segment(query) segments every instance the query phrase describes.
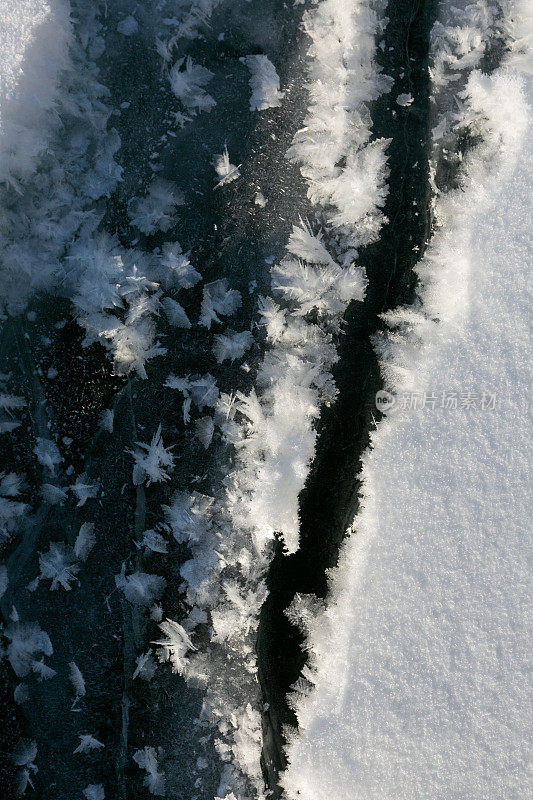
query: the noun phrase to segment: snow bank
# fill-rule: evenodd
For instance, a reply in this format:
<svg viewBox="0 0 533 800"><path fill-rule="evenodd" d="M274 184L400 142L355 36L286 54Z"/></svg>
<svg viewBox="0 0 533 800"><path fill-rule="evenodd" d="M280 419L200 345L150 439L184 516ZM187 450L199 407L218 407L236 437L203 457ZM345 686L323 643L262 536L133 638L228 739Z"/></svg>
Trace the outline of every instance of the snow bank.
<svg viewBox="0 0 533 800"><path fill-rule="evenodd" d="M288 798L352 800L428 797L477 800L496 797L518 800L532 792L526 773L530 699L526 679L530 623L527 556L530 509L526 442L530 436L526 399L529 385L527 266L531 243L527 201L531 191L531 118L532 82L504 68L490 78L474 71L468 81L462 120L485 140L466 160L462 187L437 201L438 232L419 267L423 310L402 309L386 316L391 332L377 343L389 389L396 401L373 435L371 449L364 458L362 507L331 583L331 599L326 612L308 624L313 655L303 695L294 698L301 728L288 745L289 767L282 780Z"/></svg>
<svg viewBox="0 0 533 800"><path fill-rule="evenodd" d="M37 159L46 147L58 99L60 72L68 67L71 32L69 16L70 4L65 0L0 0L0 16L2 22L0 36L0 180L16 187L35 171Z"/></svg>

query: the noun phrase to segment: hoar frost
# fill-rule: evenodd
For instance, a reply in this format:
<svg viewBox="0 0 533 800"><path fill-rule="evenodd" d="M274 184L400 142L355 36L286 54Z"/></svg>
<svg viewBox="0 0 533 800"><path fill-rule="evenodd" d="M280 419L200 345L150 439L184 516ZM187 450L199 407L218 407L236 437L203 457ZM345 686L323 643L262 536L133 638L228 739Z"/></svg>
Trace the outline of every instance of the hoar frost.
<svg viewBox="0 0 533 800"><path fill-rule="evenodd" d="M279 106L284 95L279 91L280 87L280 80L275 67L266 55L250 55L246 57L246 64L251 73L250 82L250 86L252 90L252 95L250 99L250 110L263 110Z"/></svg>

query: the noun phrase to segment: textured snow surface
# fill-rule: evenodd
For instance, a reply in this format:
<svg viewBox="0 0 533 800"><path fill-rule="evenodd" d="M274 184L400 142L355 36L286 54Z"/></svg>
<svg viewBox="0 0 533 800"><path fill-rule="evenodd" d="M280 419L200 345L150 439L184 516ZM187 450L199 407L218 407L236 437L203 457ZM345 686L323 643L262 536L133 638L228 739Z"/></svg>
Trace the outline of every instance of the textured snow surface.
<svg viewBox="0 0 533 800"><path fill-rule="evenodd" d="M483 116L487 146L471 163L464 189L441 201L442 230L437 233L420 270L425 285L424 303L436 314L441 306L441 323L420 322L422 344L414 369L406 360L407 346L397 354L388 373L389 385L427 394L425 408L403 411L400 393L395 407L379 425L364 461L363 504L332 581L333 600L312 631L316 688L297 705L301 730L287 750L291 764L283 780L289 798L352 800L436 798L443 800L522 800L533 791L527 775L530 694L528 690L528 597L530 506L528 473L530 429L528 410L528 256L530 252L531 124L518 78L505 72L490 78L474 73L469 81L470 110ZM443 392L457 392L458 409L440 407ZM435 393L435 409L427 400Z"/></svg>
<svg viewBox="0 0 533 800"><path fill-rule="evenodd" d="M57 92L58 73L67 64L67 48L70 36L69 21L69 4L63 0L19 0L15 3L10 0L0 0L0 182L12 180L12 169L21 177L30 173L36 157L46 146L46 114L54 105Z"/></svg>

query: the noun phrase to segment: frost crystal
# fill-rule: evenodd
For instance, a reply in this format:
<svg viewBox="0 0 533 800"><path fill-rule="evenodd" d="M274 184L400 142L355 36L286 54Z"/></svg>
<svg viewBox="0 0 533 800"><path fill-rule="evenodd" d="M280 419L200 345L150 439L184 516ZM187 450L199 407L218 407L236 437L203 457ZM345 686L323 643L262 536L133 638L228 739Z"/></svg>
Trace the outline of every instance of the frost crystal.
<svg viewBox="0 0 533 800"><path fill-rule="evenodd" d="M134 16L128 15L117 24L117 31L125 36L131 36L138 32L139 26L137 21Z"/></svg>
<svg viewBox="0 0 533 800"><path fill-rule="evenodd" d="M83 792L84 796L87 800L105 800L105 794L104 790L103 785L99 784L100 785L91 784L86 787Z"/></svg>
<svg viewBox="0 0 533 800"><path fill-rule="evenodd" d="M96 539L94 532L95 523L83 523L80 528L74 547L74 552L77 558L82 561L86 560L95 543Z"/></svg>
<svg viewBox="0 0 533 800"><path fill-rule="evenodd" d="M237 332L231 331L226 332L228 333L216 335L214 339L213 351L219 364L226 360L233 361L241 358L244 354L252 345L254 341L253 334L249 331Z"/></svg>
<svg viewBox="0 0 533 800"><path fill-rule="evenodd" d="M137 666L132 677L134 680L138 677L142 678L143 680L150 681L155 673L156 669L156 665L152 655L152 651L148 649L148 652L140 655L136 658Z"/></svg>
<svg viewBox="0 0 533 800"><path fill-rule="evenodd" d="M97 496L99 487L98 483L93 484L85 483L86 475L82 475L77 478L75 483L69 487L78 500L77 507L80 507L84 505L88 499L92 499Z"/></svg>
<svg viewBox="0 0 533 800"><path fill-rule="evenodd" d="M165 286L170 286L174 285L182 289L190 289L201 280L201 276L191 264L187 256L183 254L179 243L175 242L164 242L159 260L161 267L161 283Z"/></svg>
<svg viewBox="0 0 533 800"><path fill-rule="evenodd" d="M80 743L77 748L73 751L75 755L76 754L84 754L96 749L102 749L105 745L90 734L79 734Z"/></svg>
<svg viewBox="0 0 533 800"><path fill-rule="evenodd" d="M177 61L170 70L169 77L172 90L188 112L194 114L203 111L209 112L216 104L213 98L205 91L205 87L213 77L213 73L198 64L194 64L190 56Z"/></svg>
<svg viewBox="0 0 533 800"><path fill-rule="evenodd" d="M280 87L280 79L273 64L266 55L250 55L246 57L246 63L251 73L251 77L249 82L252 90L252 95L250 99L250 110L263 110L281 105L284 94L279 91Z"/></svg>
<svg viewBox="0 0 533 800"><path fill-rule="evenodd" d="M236 166L230 163L229 155L227 147L225 147L223 153L216 156L215 159L215 169L218 176L219 180L215 188L231 182L240 176L239 167Z"/></svg>
<svg viewBox="0 0 533 800"><path fill-rule="evenodd" d="M80 569L79 563L77 562L76 555L72 547L61 542L50 543L49 550L45 553L40 553L39 559L40 573L39 580L51 580L51 590L57 590L60 586L68 591L72 588L71 583L76 580L76 576Z"/></svg>
<svg viewBox="0 0 533 800"><path fill-rule="evenodd" d="M71 681L76 695L77 697L81 697L85 696L86 692L85 682L82 674L80 670L76 664L73 661L69 663Z"/></svg>
<svg viewBox="0 0 533 800"><path fill-rule="evenodd" d="M183 205L185 201L182 193L174 183L158 178L153 181L145 198L136 198L131 202L129 212L131 224L147 235L155 233L157 230L166 231L173 225L176 206Z"/></svg>
<svg viewBox="0 0 533 800"><path fill-rule="evenodd" d="M159 533L154 530L148 530L143 533L143 536L141 546L150 551L160 553L168 553L168 544L165 538Z"/></svg>
<svg viewBox="0 0 533 800"><path fill-rule="evenodd" d="M5 564L0 564L0 600L6 592L8 585L9 581L8 577L7 568Z"/></svg>
<svg viewBox="0 0 533 800"><path fill-rule="evenodd" d="M146 481L148 486L153 482L169 481L169 476L168 471L172 470L174 466L174 460L169 448L165 448L162 441L161 424L160 424L149 445L141 442L136 442L136 444L141 450L132 451L128 450L133 456L135 462L133 472L133 484L139 485Z"/></svg>
<svg viewBox="0 0 533 800"><path fill-rule="evenodd" d="M163 772L159 772L158 763L158 755L153 747L146 747L134 753L133 758L140 768L146 771L147 775L144 779L144 783L148 788L151 793L157 796L163 796L165 793L165 777ZM159 757L163 754L159 747Z"/></svg>
<svg viewBox="0 0 533 800"><path fill-rule="evenodd" d="M225 316L230 316L242 305L242 298L239 291L227 288L227 279L220 279L204 286L203 297L199 324L210 329L212 322L220 322L219 314Z"/></svg>
<svg viewBox="0 0 533 800"><path fill-rule="evenodd" d="M5 630L5 635L10 643L7 649L7 655L11 665L17 676L24 677L30 673L35 662L34 656L42 653L47 656L52 655L53 650L49 635L42 631L38 623L22 623L16 622Z"/></svg>
<svg viewBox="0 0 533 800"><path fill-rule="evenodd" d="M206 407L215 407L219 396L219 391L217 387L213 376L208 373L201 377L192 377L188 376L181 378L173 375L169 375L165 384L169 388L175 389L181 392L185 399L183 407L184 420L187 424L190 420L189 412L193 402L200 412Z"/></svg>
<svg viewBox="0 0 533 800"><path fill-rule="evenodd" d="M206 416L195 421L196 435L197 437L205 449L206 449L210 446L214 432L214 423L212 417Z"/></svg>
<svg viewBox="0 0 533 800"><path fill-rule="evenodd" d="M12 500L19 493L23 483L22 478L14 473L0 473L0 541L10 538L17 523L23 516L27 509L27 504Z"/></svg>
<svg viewBox="0 0 533 800"><path fill-rule="evenodd" d="M116 587L122 590L127 600L133 604L147 607L155 600L159 599L165 588L166 584L165 579L157 575L139 572L135 572L128 576L125 575L125 567L120 574L115 577Z"/></svg>
<svg viewBox="0 0 533 800"><path fill-rule="evenodd" d="M57 446L52 440L38 437L34 451L40 464L48 469L53 474L56 466L62 461L62 459Z"/></svg>
<svg viewBox="0 0 533 800"><path fill-rule="evenodd" d="M66 491L60 487L45 482L41 487L41 496L45 502L51 505L61 504L67 500L68 496Z"/></svg>
<svg viewBox="0 0 533 800"><path fill-rule="evenodd" d="M166 619L159 626L162 632L168 638L152 642L152 643L160 648L157 652L157 656L161 662L170 662L172 667L172 671L182 675L187 664L186 657L187 652L196 650L184 628L178 623L170 619Z"/></svg>
<svg viewBox="0 0 533 800"><path fill-rule="evenodd" d="M31 779L31 773L37 773L38 769L34 762L37 755L37 745L35 741L20 738L11 755L11 759L15 766L22 767L17 771L15 788L18 795L24 794L28 785L33 786Z"/></svg>
<svg viewBox="0 0 533 800"><path fill-rule="evenodd" d="M170 324L177 327L187 329L191 329L191 323L185 311L179 302L169 297L167 297L162 300L161 304Z"/></svg>

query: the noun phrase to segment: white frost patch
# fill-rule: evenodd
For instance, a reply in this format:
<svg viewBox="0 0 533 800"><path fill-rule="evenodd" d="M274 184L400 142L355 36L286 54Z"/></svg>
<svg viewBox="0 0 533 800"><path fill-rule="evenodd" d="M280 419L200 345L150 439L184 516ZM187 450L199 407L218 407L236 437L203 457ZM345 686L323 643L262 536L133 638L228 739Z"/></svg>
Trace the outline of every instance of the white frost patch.
<svg viewBox="0 0 533 800"><path fill-rule="evenodd" d="M139 25L136 19L132 15L128 15L120 21L117 25L117 31L123 35L128 37L133 35L139 31Z"/></svg>
<svg viewBox="0 0 533 800"><path fill-rule="evenodd" d="M116 587L122 591L128 601L135 605L146 607L150 606L154 601L160 598L166 586L166 582L164 578L157 575L140 572L135 572L127 576L125 574L125 567L123 566L122 571L119 575L115 576Z"/></svg>
<svg viewBox="0 0 533 800"><path fill-rule="evenodd" d="M246 58L246 63L251 75L249 83L252 90L252 95L250 99L250 111L263 110L280 106L284 95L280 90L280 80L275 67L266 55L248 55Z"/></svg>
<svg viewBox="0 0 533 800"><path fill-rule="evenodd" d="M227 147L225 147L223 153L216 156L214 164L216 173L219 178L219 180L215 187L216 188L236 180L240 175L239 166L233 165L230 161L229 155Z"/></svg>
<svg viewBox="0 0 533 800"><path fill-rule="evenodd" d="M194 64L191 58L187 56L178 60L173 66L169 73L169 79L173 93L180 101L188 113L195 115L200 111L210 112L216 104L215 100L204 89L213 77L213 73L200 65Z"/></svg>
<svg viewBox="0 0 533 800"><path fill-rule="evenodd" d="M527 408L529 378L527 268L531 239L527 201L533 186L530 108L525 103L523 81L506 69L490 77L473 72L468 83L469 99L462 116L486 141L467 158L463 187L439 199L436 210L440 228L419 268L423 310L402 309L386 316L392 332L377 342L388 387L397 394L396 406L379 425L364 460L362 507L332 579L332 603L311 626L315 689L296 703L301 732L292 736L288 751L290 765L282 780L289 800L413 798L523 798L532 792L526 768L530 697L525 677L529 660L530 586L526 555L531 517L527 452L524 446L530 435ZM403 401L416 391L426 406L415 411ZM529 78L528 99L533 99Z"/></svg>
<svg viewBox="0 0 533 800"><path fill-rule="evenodd" d="M85 754L94 750L98 750L104 748L104 744L98 740L91 734L79 734L80 743L74 751L74 754Z"/></svg>
<svg viewBox="0 0 533 800"><path fill-rule="evenodd" d="M225 334L215 335L214 340L213 351L218 363L228 360L232 362L242 357L246 351L250 349L254 341L253 334L249 331L236 332L228 330Z"/></svg>
<svg viewBox="0 0 533 800"><path fill-rule="evenodd" d="M147 196L143 198L135 198L131 204L129 212L131 224L146 234L152 234L159 230L166 231L173 225L176 206L183 205L185 201L182 193L174 183L158 178L151 183Z"/></svg>
<svg viewBox="0 0 533 800"><path fill-rule="evenodd" d="M150 793L159 796L165 796L165 776L163 772L159 771L158 760L162 755L162 751L159 747L157 752L153 747L147 746L133 754L133 759L141 769L147 773L143 781L145 786L149 789Z"/></svg>
<svg viewBox="0 0 533 800"><path fill-rule="evenodd" d="M402 93L397 96L396 101L397 105L401 107L407 107L411 105L414 101L414 99L410 93Z"/></svg>

